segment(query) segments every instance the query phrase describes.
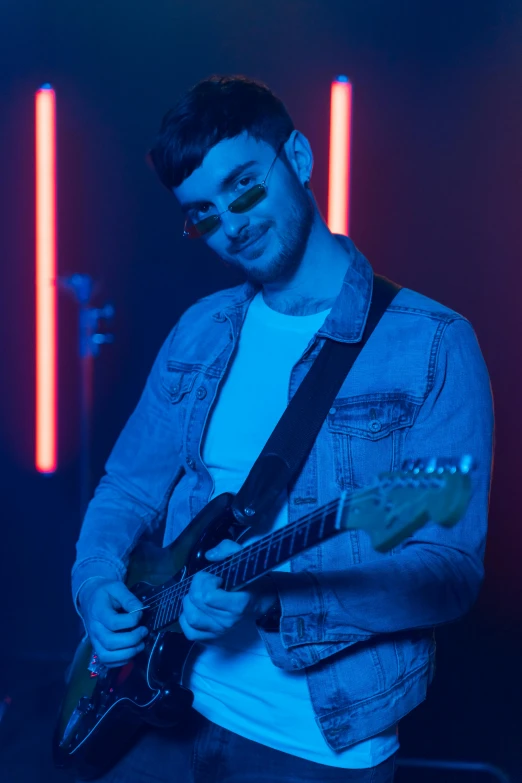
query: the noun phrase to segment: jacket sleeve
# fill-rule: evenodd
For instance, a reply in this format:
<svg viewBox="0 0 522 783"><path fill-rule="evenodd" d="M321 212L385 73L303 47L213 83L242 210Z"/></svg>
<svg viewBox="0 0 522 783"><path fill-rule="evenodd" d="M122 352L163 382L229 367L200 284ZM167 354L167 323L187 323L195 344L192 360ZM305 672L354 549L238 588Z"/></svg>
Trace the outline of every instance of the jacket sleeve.
<svg viewBox="0 0 522 783"><path fill-rule="evenodd" d="M270 572L279 592L281 616L278 626L257 624L274 664L286 669L304 668L342 649L375 636L437 625L457 619L471 609L482 583L493 444L493 409L488 373L473 330L467 321L459 319L447 324L440 346L433 385L414 424L404 439L404 459L472 456L476 467L472 474L473 495L465 516L452 528L443 528L431 522L418 531L387 557L355 565L342 572Z"/></svg>
<svg viewBox="0 0 522 783"><path fill-rule="evenodd" d="M170 405L163 378L162 368L166 366L166 355L175 333L175 328L164 343L155 361L138 404L121 433L106 464L106 473L102 478L88 507L77 544L77 555L72 572L72 587L75 604L80 587L92 577L102 577L117 580L124 578L129 555L143 531L154 529L164 515L172 489L180 473L180 454L181 442L178 432L174 430L175 420L169 413Z"/></svg>

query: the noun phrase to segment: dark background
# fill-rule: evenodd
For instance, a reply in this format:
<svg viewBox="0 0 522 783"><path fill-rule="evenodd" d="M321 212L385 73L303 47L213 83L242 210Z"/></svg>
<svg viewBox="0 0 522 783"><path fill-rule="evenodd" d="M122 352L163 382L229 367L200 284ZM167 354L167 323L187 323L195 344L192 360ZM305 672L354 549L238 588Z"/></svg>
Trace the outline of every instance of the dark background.
<svg viewBox="0 0 522 783"><path fill-rule="evenodd" d="M474 325L491 374L497 414L497 438L485 585L477 606L468 618L439 632L439 672L430 700L403 724L403 755L492 761L522 780L522 645L520 631L522 599L521 539L518 491L522 421L520 399L520 257L522 213L522 1L435 2L379 0L224 0L157 0L151 3L92 0L88 4L3 0L0 9L0 268L0 498L2 511L0 696L13 695L13 705L0 728L0 775L7 768L6 781L53 780L45 745L61 685L61 673L78 639L78 624L71 606L69 576L79 524L78 448L79 382L75 304L60 296L60 466L55 476L41 476L34 471L34 91L49 80L57 91L59 163L59 273L87 272L99 282L97 304L115 303L114 342L96 359L92 473L98 479L111 446L137 400L157 349L180 313L198 297L239 282L202 243L186 244L181 237L181 218L173 198L159 185L144 155L164 113L187 87L211 73L243 73L263 80L285 101L297 126L309 137L316 159L312 185L321 209L326 210L330 81L339 73L347 73L354 85L351 236L378 271L463 313ZM452 774L402 773L402 780L453 780ZM35 763L42 765L36 778L29 773Z"/></svg>

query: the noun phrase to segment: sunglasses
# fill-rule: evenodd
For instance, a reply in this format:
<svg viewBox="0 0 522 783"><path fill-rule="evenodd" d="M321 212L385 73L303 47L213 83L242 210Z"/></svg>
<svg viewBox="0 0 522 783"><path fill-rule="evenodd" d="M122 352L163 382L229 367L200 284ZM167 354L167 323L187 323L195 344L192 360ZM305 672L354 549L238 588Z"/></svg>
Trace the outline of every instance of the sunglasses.
<svg viewBox="0 0 522 783"><path fill-rule="evenodd" d="M195 223L188 219L185 221L183 234L184 238L195 239L199 238L214 230L221 222L221 216L229 211L233 213L244 213L252 208L266 197L267 193L267 189L266 182L277 159L284 145L284 141L280 146L263 182L250 188L242 194L230 204L226 210L219 214L209 216Z"/></svg>

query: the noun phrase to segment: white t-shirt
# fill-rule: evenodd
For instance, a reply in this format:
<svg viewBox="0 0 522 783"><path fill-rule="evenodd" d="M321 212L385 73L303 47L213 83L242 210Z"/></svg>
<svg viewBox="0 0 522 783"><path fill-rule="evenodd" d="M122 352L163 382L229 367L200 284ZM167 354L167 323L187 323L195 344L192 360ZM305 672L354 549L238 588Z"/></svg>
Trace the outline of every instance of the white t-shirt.
<svg viewBox="0 0 522 783"><path fill-rule="evenodd" d="M246 738L308 760L342 768L365 768L379 764L398 749L396 726L340 752L330 750L316 722L304 671L285 671L273 664L252 620L244 620L227 634L213 642L195 645L184 671L185 682L194 694L194 708L211 721ZM212 411L202 451L203 459L214 481L213 495L238 491L288 403L289 380L292 369L327 316L329 311L307 316L289 316L277 312L266 306L261 291L250 304L240 335L237 351ZM249 543L269 531L286 525L288 517L287 503L283 502L280 512L264 529L256 528L256 534L246 539ZM281 570L290 570L289 563L280 566Z"/></svg>

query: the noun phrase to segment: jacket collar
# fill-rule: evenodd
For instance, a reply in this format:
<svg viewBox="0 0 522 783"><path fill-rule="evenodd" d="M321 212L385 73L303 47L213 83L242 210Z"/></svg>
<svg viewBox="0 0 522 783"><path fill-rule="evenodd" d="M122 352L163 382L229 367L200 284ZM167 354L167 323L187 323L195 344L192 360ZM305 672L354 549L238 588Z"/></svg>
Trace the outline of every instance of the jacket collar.
<svg viewBox="0 0 522 783"><path fill-rule="evenodd" d="M353 343L361 340L367 318L370 305L373 287L373 271L368 261L347 236L335 235L338 240L350 257L350 263L339 294L330 313L317 335L342 342ZM260 287L248 282L233 289L223 292L225 298L220 301L220 310L240 307L252 299L259 290Z"/></svg>
<svg viewBox="0 0 522 783"><path fill-rule="evenodd" d="M350 256L350 263L339 294L328 317L319 331L318 335L342 342L352 343L359 342L362 338L370 306L373 288L373 271L368 261L349 238L341 235L334 235Z"/></svg>

